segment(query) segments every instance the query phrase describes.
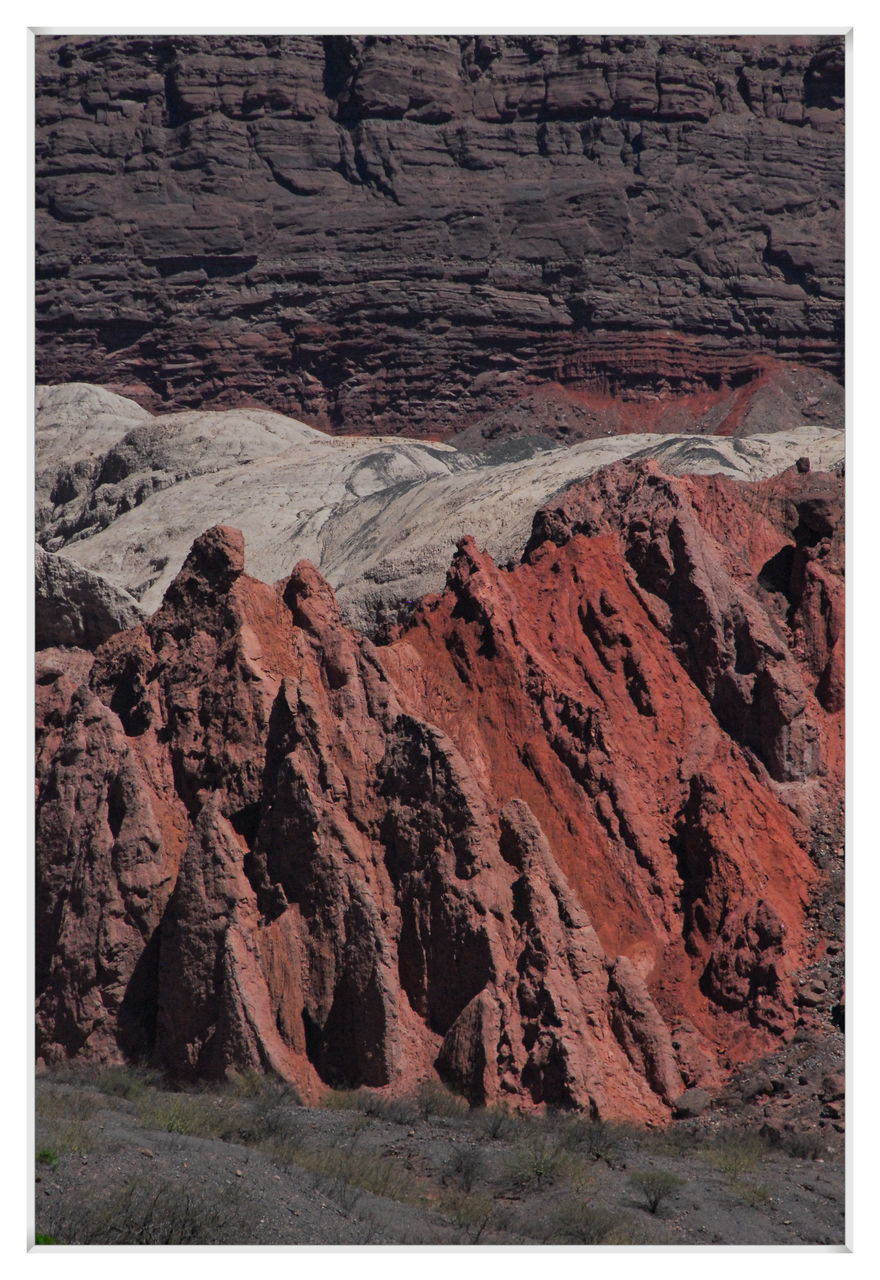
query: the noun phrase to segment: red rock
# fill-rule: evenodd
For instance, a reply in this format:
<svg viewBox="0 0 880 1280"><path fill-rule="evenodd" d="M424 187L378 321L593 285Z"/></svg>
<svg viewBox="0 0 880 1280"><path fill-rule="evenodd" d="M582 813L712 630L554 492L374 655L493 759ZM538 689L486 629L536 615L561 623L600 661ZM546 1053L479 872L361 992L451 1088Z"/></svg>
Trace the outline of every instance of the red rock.
<svg viewBox="0 0 880 1280"><path fill-rule="evenodd" d="M503 1098L647 1120L666 1117L687 1086L714 1087L732 1063L757 1057L795 1032L798 971L807 964L806 909L817 875L805 851L811 823L823 821L840 778L840 716L813 692L829 650L811 592L837 590L835 478L815 474L749 486L700 478L673 481L640 464L607 468L537 517L534 543L520 566L504 572L465 539L441 595L424 599L406 630L380 649L342 626L332 591L306 562L274 588L246 576L239 534L217 527L199 538L158 612L144 625L112 637L95 652L46 650L38 693L38 1053L45 1059L147 1055L179 1078L217 1077L234 1068L274 1069L310 1096L333 1084L405 1087L435 1072L475 1102ZM762 565L792 546L784 592L761 586Z"/></svg>

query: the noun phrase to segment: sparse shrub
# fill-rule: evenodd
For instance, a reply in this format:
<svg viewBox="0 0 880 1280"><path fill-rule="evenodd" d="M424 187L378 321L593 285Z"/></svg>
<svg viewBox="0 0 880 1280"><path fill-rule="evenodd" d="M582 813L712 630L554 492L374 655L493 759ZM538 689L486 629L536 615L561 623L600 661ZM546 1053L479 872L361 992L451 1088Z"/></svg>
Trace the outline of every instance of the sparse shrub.
<svg viewBox="0 0 880 1280"><path fill-rule="evenodd" d="M298 1158L305 1148L305 1143L301 1136L294 1134L292 1135L272 1135L258 1144L260 1148L282 1164L298 1164Z"/></svg>
<svg viewBox="0 0 880 1280"><path fill-rule="evenodd" d="M684 1185L685 1180L674 1174L660 1170L638 1171L630 1176L630 1183L635 1189L640 1192L650 1213L656 1215L661 1205L680 1187Z"/></svg>
<svg viewBox="0 0 880 1280"><path fill-rule="evenodd" d="M359 1090L334 1090L324 1098L322 1105L332 1110L356 1110L371 1118L408 1126L414 1124L418 1118L418 1111L413 1099L405 1097L389 1097L376 1091L364 1088Z"/></svg>
<svg viewBox="0 0 880 1280"><path fill-rule="evenodd" d="M795 1159L808 1160L815 1160L821 1158L824 1154L824 1145L822 1137L817 1133L805 1131L804 1132L787 1134L782 1138L781 1149L787 1155Z"/></svg>
<svg viewBox="0 0 880 1280"><path fill-rule="evenodd" d="M320 1101L321 1107L331 1110L351 1110L358 1109L356 1100L358 1096L357 1091L346 1089L331 1089Z"/></svg>
<svg viewBox="0 0 880 1280"><path fill-rule="evenodd" d="M235 1118L221 1098L204 1094L181 1093L170 1094L147 1094L137 1100L136 1111L139 1123L145 1128L198 1137L211 1137L226 1140L236 1135Z"/></svg>
<svg viewBox="0 0 880 1280"><path fill-rule="evenodd" d="M55 1245L59 1243L55 1238L49 1235L36 1233L34 1241L35 1245Z"/></svg>
<svg viewBox="0 0 880 1280"><path fill-rule="evenodd" d="M229 1123L220 1136L226 1139L250 1145L258 1145L268 1140L274 1135L287 1133L291 1125L287 1110L271 1099L257 1098L247 1104L237 1107L229 1116Z"/></svg>
<svg viewBox="0 0 880 1280"><path fill-rule="evenodd" d="M515 1145L508 1162L508 1174L513 1184L519 1187L533 1186L539 1187L551 1184L573 1171L573 1161L571 1155L553 1132L535 1126L531 1132L527 1132Z"/></svg>
<svg viewBox="0 0 880 1280"><path fill-rule="evenodd" d="M35 1099L35 1114L41 1120L92 1120L98 1104L94 1097L78 1090L64 1088L56 1089L41 1086L37 1088Z"/></svg>
<svg viewBox="0 0 880 1280"><path fill-rule="evenodd" d="M266 1101L277 1105L302 1106L302 1099L296 1087L273 1073L248 1069L241 1072L230 1072L225 1087L221 1092L230 1092L235 1098Z"/></svg>
<svg viewBox="0 0 880 1280"><path fill-rule="evenodd" d="M582 1116L569 1113L554 1111L548 1111L544 1118L538 1122L543 1124L549 1132L553 1133L560 1144L566 1150L573 1151L582 1149L585 1145L587 1132L591 1126L591 1122Z"/></svg>
<svg viewBox="0 0 880 1280"><path fill-rule="evenodd" d="M442 1215L456 1224L462 1231L468 1243L478 1243L480 1239L493 1224L496 1215L494 1202L487 1196L480 1194L471 1194L463 1189L450 1189L442 1196L438 1207Z"/></svg>
<svg viewBox="0 0 880 1280"><path fill-rule="evenodd" d="M36 1163L53 1168L57 1167L59 1163L59 1158L50 1148L43 1148L36 1153Z"/></svg>
<svg viewBox="0 0 880 1280"><path fill-rule="evenodd" d="M729 1131L718 1134L706 1153L708 1158L732 1181L757 1168L769 1154L768 1143L756 1134Z"/></svg>
<svg viewBox="0 0 880 1280"><path fill-rule="evenodd" d="M74 1090L66 1089L55 1090L41 1087L37 1090L35 1100L35 1112L38 1124L41 1147L54 1152L57 1156L65 1154L83 1154L93 1149L96 1138L94 1118L97 1103L93 1097Z"/></svg>
<svg viewBox="0 0 880 1280"><path fill-rule="evenodd" d="M519 1118L513 1114L501 1104L497 1104L476 1113L478 1127L486 1137L494 1141L503 1141L511 1138L516 1129Z"/></svg>
<svg viewBox="0 0 880 1280"><path fill-rule="evenodd" d="M479 1152L469 1146L459 1146L450 1158L447 1167L450 1174L456 1179L463 1191L470 1192L475 1182L480 1178L483 1168L483 1163Z"/></svg>
<svg viewBox="0 0 880 1280"><path fill-rule="evenodd" d="M753 1183L737 1180L731 1183L732 1189L744 1202L757 1209L762 1209L768 1207L772 1200L770 1188L765 1183Z"/></svg>
<svg viewBox="0 0 880 1280"><path fill-rule="evenodd" d="M374 1152L361 1150L337 1148L318 1150L299 1147L292 1154L292 1163L333 1184L357 1188L377 1196L405 1202L412 1196L412 1180L405 1178L396 1163Z"/></svg>
<svg viewBox="0 0 880 1280"><path fill-rule="evenodd" d="M546 1220L545 1243L590 1245L609 1244L623 1244L631 1242L627 1219L623 1216L605 1208L591 1204L581 1197L570 1197L559 1203Z"/></svg>
<svg viewBox="0 0 880 1280"><path fill-rule="evenodd" d="M253 1214L234 1191L228 1191L220 1200L183 1186L179 1182L148 1175L140 1175L131 1179L102 1198L96 1199L93 1192L70 1201L61 1218L52 1224L55 1237L66 1244L89 1245L138 1245L239 1244L253 1242L256 1228Z"/></svg>
<svg viewBox="0 0 880 1280"><path fill-rule="evenodd" d="M411 1100L404 1098L383 1098L378 1109L374 1114L379 1118L388 1122L404 1126L410 1126L414 1124L418 1117L417 1111Z"/></svg>
<svg viewBox="0 0 880 1280"><path fill-rule="evenodd" d="M680 1124L674 1124L656 1134L655 1141L656 1150L668 1154L679 1157L691 1155L701 1147L700 1136L693 1130L687 1128Z"/></svg>
<svg viewBox="0 0 880 1280"><path fill-rule="evenodd" d="M95 1087L105 1094L131 1101L135 1101L151 1089L160 1089L164 1083L161 1073L137 1066L125 1065L112 1065L99 1069L95 1077Z"/></svg>
<svg viewBox="0 0 880 1280"><path fill-rule="evenodd" d="M597 1120L580 1125L578 1131L581 1149L593 1159L603 1161L612 1168L621 1163L625 1139L629 1133L622 1125L606 1121Z"/></svg>
<svg viewBox="0 0 880 1280"><path fill-rule="evenodd" d="M463 1117L468 1111L468 1104L461 1098L452 1093L441 1084L433 1081L425 1081L415 1091L412 1099L421 1118L426 1121L432 1117L447 1118Z"/></svg>

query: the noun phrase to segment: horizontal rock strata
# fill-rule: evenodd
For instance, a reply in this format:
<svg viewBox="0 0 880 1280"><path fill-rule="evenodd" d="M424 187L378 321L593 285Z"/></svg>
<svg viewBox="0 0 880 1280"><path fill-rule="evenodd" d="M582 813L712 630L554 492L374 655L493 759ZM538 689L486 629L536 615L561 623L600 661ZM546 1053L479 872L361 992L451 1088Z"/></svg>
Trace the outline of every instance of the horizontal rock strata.
<svg viewBox="0 0 880 1280"><path fill-rule="evenodd" d="M733 412L735 389L761 381L779 358L842 376L844 43L840 37L230 36L36 36L37 376L44 383L88 378L135 397L147 407L260 404L333 429L440 436L514 406L549 384L615 401L644 392L669 400L714 395ZM551 432L558 422L558 403L541 395L540 412ZM593 427L572 409L570 419L580 431Z"/></svg>

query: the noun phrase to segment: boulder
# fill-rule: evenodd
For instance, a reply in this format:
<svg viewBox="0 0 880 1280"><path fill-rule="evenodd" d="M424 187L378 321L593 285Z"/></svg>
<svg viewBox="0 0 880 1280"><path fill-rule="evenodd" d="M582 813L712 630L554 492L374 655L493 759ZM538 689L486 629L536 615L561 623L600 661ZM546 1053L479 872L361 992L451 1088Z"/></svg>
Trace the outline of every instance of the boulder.
<svg viewBox="0 0 880 1280"><path fill-rule="evenodd" d="M47 553L41 546L35 546L35 636L37 649L59 646L73 646L93 650L115 633L138 625L146 615L135 598L100 574L84 567L64 555Z"/></svg>

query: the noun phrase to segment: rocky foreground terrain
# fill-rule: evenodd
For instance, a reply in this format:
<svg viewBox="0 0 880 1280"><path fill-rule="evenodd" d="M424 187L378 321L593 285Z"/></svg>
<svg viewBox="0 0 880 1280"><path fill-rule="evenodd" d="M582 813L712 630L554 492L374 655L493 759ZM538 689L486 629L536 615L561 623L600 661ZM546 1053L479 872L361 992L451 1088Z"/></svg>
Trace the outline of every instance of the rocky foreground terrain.
<svg viewBox="0 0 880 1280"><path fill-rule="evenodd" d="M390 1101L371 1090L332 1093L324 1107L302 1106L290 1086L245 1074L221 1089L170 1091L157 1076L113 1067L79 1072L68 1070L41 1075L36 1084L36 1243L80 1244L435 1245L842 1245L844 1161L819 1134L762 1132L752 1109L750 1131L733 1127L721 1112L677 1121L672 1128L653 1130L562 1115L522 1116L502 1107L469 1109L443 1089L424 1087ZM799 1073L781 1072L774 1081L789 1094ZM814 1085L826 1094L839 1088L833 1079Z"/></svg>
<svg viewBox="0 0 880 1280"><path fill-rule="evenodd" d="M733 431L752 392L779 407L802 395L829 412L843 368L844 40L834 36L480 36L126 36L36 36L37 376L40 382L95 381L155 409L258 405L341 431L438 437L465 430L492 434L524 420L566 440L626 429L673 429L705 416Z"/></svg>

